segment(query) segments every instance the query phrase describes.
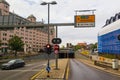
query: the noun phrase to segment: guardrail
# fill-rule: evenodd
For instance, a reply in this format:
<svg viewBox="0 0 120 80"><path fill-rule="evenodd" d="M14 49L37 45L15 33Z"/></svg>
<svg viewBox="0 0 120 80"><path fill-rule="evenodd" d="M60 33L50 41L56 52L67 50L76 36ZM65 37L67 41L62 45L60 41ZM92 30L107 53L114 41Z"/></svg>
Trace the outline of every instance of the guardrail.
<svg viewBox="0 0 120 80"><path fill-rule="evenodd" d="M92 57L91 55L92 59L93 60L102 62L111 63L112 63L112 59L107 58L100 56L93 55Z"/></svg>
<svg viewBox="0 0 120 80"><path fill-rule="evenodd" d="M90 57L94 62L95 65L99 63L100 64L102 64L113 68L114 69L119 69L120 64L120 60L113 59L107 58L100 56L94 55L90 55Z"/></svg>

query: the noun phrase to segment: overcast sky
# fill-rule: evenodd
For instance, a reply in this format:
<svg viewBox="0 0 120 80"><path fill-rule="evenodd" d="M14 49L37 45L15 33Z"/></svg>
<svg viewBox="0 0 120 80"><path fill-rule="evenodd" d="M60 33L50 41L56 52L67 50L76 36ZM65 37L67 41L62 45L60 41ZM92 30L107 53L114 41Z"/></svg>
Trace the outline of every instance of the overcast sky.
<svg viewBox="0 0 120 80"><path fill-rule="evenodd" d="M50 23L73 23L74 21L75 10L87 10L96 9L95 13L96 17L96 26L91 28L74 28L74 26L63 26L58 28L58 37L62 39L62 44L71 43L75 45L76 44L80 42L94 43L97 42L97 35L99 31L105 23L106 19L109 19L110 17L115 15L115 14L120 12L120 0L55 0L57 3L57 5L50 5ZM48 16L47 11L48 11L48 7L47 5L45 6L40 5L40 4L42 1L46 1L49 2L54 0L6 0L10 5L10 11L15 13L25 18L32 14L37 18L37 21L42 21L42 19L47 23ZM91 14L91 12L90 12L87 14ZM83 13L78 13L81 14L85 14Z"/></svg>

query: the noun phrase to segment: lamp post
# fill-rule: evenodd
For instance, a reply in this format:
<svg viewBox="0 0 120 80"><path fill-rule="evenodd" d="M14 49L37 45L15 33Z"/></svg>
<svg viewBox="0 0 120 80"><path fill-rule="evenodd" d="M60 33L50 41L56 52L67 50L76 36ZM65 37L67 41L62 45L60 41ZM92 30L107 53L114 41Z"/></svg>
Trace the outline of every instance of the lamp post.
<svg viewBox="0 0 120 80"><path fill-rule="evenodd" d="M53 2L42 2L41 5L48 5L48 45L50 43L50 39L49 32L49 28L50 16L50 4L53 5L57 4L57 2L55 1L51 1Z"/></svg>
<svg viewBox="0 0 120 80"><path fill-rule="evenodd" d="M57 2L55 1L51 1L53 2L42 2L41 5L48 5L48 44L50 44L50 38L49 31L50 33L49 28L50 16L50 4L53 5L57 4ZM49 75L50 68L49 61L49 53L48 56L48 63L46 69L48 72L48 73L47 77L51 77Z"/></svg>

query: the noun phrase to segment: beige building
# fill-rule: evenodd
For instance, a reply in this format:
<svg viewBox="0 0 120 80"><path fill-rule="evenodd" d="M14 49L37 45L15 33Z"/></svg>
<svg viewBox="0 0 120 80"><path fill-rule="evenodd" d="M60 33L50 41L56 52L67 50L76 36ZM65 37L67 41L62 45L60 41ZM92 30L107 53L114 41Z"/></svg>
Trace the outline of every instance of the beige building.
<svg viewBox="0 0 120 80"><path fill-rule="evenodd" d="M35 29L26 29L26 27L24 26L19 27L21 28L14 28L14 30L1 30L0 33L0 39L2 44L1 46L2 52L7 52L9 50L8 47L8 40L14 36L15 35L16 35L22 38L22 39L24 43L24 52L33 51L39 51L39 50L44 48L44 47L48 42L48 28L44 26L44 27L39 28ZM29 24L27 23L36 24L45 24L41 22L36 22L36 17L32 15L28 16L27 19L20 16L14 13L9 12L9 7L10 5L4 0L0 0L0 24ZM54 27L50 27L50 41L54 38L55 34L55 32Z"/></svg>
<svg viewBox="0 0 120 80"><path fill-rule="evenodd" d="M4 0L0 0L0 11L1 11L0 15L9 15L9 5L10 7L9 3L8 3Z"/></svg>

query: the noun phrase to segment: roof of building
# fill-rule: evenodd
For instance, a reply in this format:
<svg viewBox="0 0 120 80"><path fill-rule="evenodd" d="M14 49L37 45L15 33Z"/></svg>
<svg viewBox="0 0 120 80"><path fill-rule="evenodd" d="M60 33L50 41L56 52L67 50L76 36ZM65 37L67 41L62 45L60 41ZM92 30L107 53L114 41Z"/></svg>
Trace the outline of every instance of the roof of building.
<svg viewBox="0 0 120 80"><path fill-rule="evenodd" d="M14 13L10 12L10 16L14 16L15 19L16 17L15 21L16 19L15 23L17 21L21 21L25 23L28 22L26 23L30 23L30 21L25 18L22 17Z"/></svg>
<svg viewBox="0 0 120 80"><path fill-rule="evenodd" d="M5 0L0 0L0 3L4 3L8 5L9 7L9 3Z"/></svg>
<svg viewBox="0 0 120 80"><path fill-rule="evenodd" d="M18 15L14 13L10 12L9 11L9 15L0 15L0 26L1 24L4 25L5 23L5 26L7 22L8 23L11 25L11 24L15 25L14 24L16 25L16 23L19 24L34 24L32 25L36 24L40 25L38 24L44 24L41 22L30 23L32 22L30 21L29 20ZM41 30L41 31L46 33L48 30L47 29L49 28L45 27L39 27L41 28L37 28L37 30ZM3 19L4 17L4 21ZM8 17L9 17L9 18L8 19Z"/></svg>
<svg viewBox="0 0 120 80"><path fill-rule="evenodd" d="M35 18L36 20L36 18L32 13L31 15L26 18Z"/></svg>
<svg viewBox="0 0 120 80"><path fill-rule="evenodd" d="M78 43L78 45L83 46L87 46L87 43Z"/></svg>

